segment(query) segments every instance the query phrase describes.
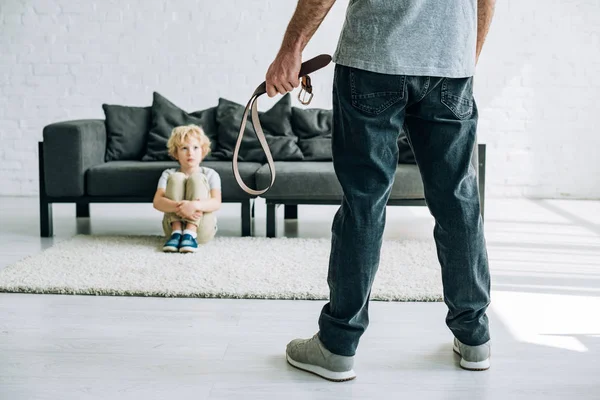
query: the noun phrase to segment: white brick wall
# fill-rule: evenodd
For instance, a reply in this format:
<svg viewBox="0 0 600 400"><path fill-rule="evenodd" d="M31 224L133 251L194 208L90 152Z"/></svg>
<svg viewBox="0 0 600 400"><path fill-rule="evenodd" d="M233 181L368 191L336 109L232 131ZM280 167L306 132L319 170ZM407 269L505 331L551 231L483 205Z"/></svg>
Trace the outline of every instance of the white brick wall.
<svg viewBox="0 0 600 400"><path fill-rule="evenodd" d="M189 112L216 105L219 96L243 103L261 81L280 44L283 33L296 5L296 0L252 0L236 1L180 0L176 1L154 0L1 0L0 10L0 194L29 195L37 193L37 143L42 137L42 127L56 121L85 118L103 118L101 103L150 106L153 89L158 91ZM480 111L480 140L488 144L487 190L490 195L501 196L600 198L600 158L595 155L600 143L600 132L595 117L600 115L600 3L596 0L505 0L498 2L495 19L478 68L475 91ZM348 2L339 0L305 51L305 57L334 51ZM312 106L330 108L332 67L313 76L316 93ZM260 107L266 110L276 101L263 96Z"/></svg>

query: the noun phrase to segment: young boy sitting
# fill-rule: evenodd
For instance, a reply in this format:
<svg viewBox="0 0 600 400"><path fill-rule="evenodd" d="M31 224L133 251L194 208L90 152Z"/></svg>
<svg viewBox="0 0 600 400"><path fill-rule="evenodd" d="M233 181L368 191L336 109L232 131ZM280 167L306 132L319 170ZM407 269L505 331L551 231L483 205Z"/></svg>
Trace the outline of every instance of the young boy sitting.
<svg viewBox="0 0 600 400"><path fill-rule="evenodd" d="M179 168L168 169L163 172L159 180L153 203L154 208L164 213L163 222L163 229L167 239L162 251L188 253L197 251L199 243L206 243L214 237L217 230L215 212L221 207L221 178L215 170L199 166L210 150L210 141L201 128L195 125L187 125L174 128L168 141L167 145L170 156L179 162Z"/></svg>

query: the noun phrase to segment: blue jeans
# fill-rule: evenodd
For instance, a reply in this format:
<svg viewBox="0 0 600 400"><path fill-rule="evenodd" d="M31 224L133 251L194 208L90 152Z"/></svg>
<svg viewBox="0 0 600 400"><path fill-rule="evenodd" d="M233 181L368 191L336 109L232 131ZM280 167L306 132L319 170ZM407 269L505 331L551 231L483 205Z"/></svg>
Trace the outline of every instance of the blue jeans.
<svg viewBox="0 0 600 400"><path fill-rule="evenodd" d="M343 190L342 203L333 220L331 249L328 276L331 300L323 307L319 320L319 337L327 349L336 354L347 356L354 355L361 336L368 326L368 307L371 289L379 263L383 232L386 220L386 206L392 186L398 161L398 137L404 127L422 178L426 203L435 220L434 235L438 258L441 265L444 300L448 308L446 323L456 338L467 345L480 345L490 340L486 310L490 301L490 279L476 174L471 158L476 142L477 110L472 92L472 78L449 78L382 74L336 65L333 89L333 161L336 174Z"/></svg>

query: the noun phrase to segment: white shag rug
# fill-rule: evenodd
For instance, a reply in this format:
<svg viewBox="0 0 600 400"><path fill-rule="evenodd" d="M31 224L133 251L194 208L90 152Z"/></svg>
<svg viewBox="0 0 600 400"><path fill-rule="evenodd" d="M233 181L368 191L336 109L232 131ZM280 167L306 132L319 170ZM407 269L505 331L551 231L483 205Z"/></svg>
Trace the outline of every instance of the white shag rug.
<svg viewBox="0 0 600 400"><path fill-rule="evenodd" d="M271 238L257 237L218 237L201 247L197 254L168 254L161 251L164 238L156 236L110 236L78 235L37 254L30 256L0 270L0 291L8 292L179 297L249 298L274 299L302 299L319 300L328 299L329 291L326 281L330 248L330 239ZM441 275L433 241L401 240L387 240L383 244L380 265L371 295L371 300L398 301L442 301Z"/></svg>

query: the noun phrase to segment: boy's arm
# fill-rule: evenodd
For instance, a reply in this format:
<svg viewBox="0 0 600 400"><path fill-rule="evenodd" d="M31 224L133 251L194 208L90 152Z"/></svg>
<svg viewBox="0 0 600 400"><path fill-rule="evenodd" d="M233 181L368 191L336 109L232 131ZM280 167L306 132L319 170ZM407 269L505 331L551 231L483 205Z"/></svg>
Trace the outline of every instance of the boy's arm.
<svg viewBox="0 0 600 400"><path fill-rule="evenodd" d="M219 174L215 171L210 169L206 169L205 172L207 178L210 189L210 198L206 199L198 200L194 201L194 208L195 212L212 212L216 211L220 209L222 203L221 180Z"/></svg>
<svg viewBox="0 0 600 400"><path fill-rule="evenodd" d="M153 205L156 210L167 213L172 213L177 212L177 208L180 202L177 202L165 197L165 189L159 188L156 192L153 201Z"/></svg>
<svg viewBox="0 0 600 400"><path fill-rule="evenodd" d="M205 212L212 212L216 211L221 208L222 201L221 190L215 189L210 190L210 199L201 200L197 200L194 202L196 211Z"/></svg>

